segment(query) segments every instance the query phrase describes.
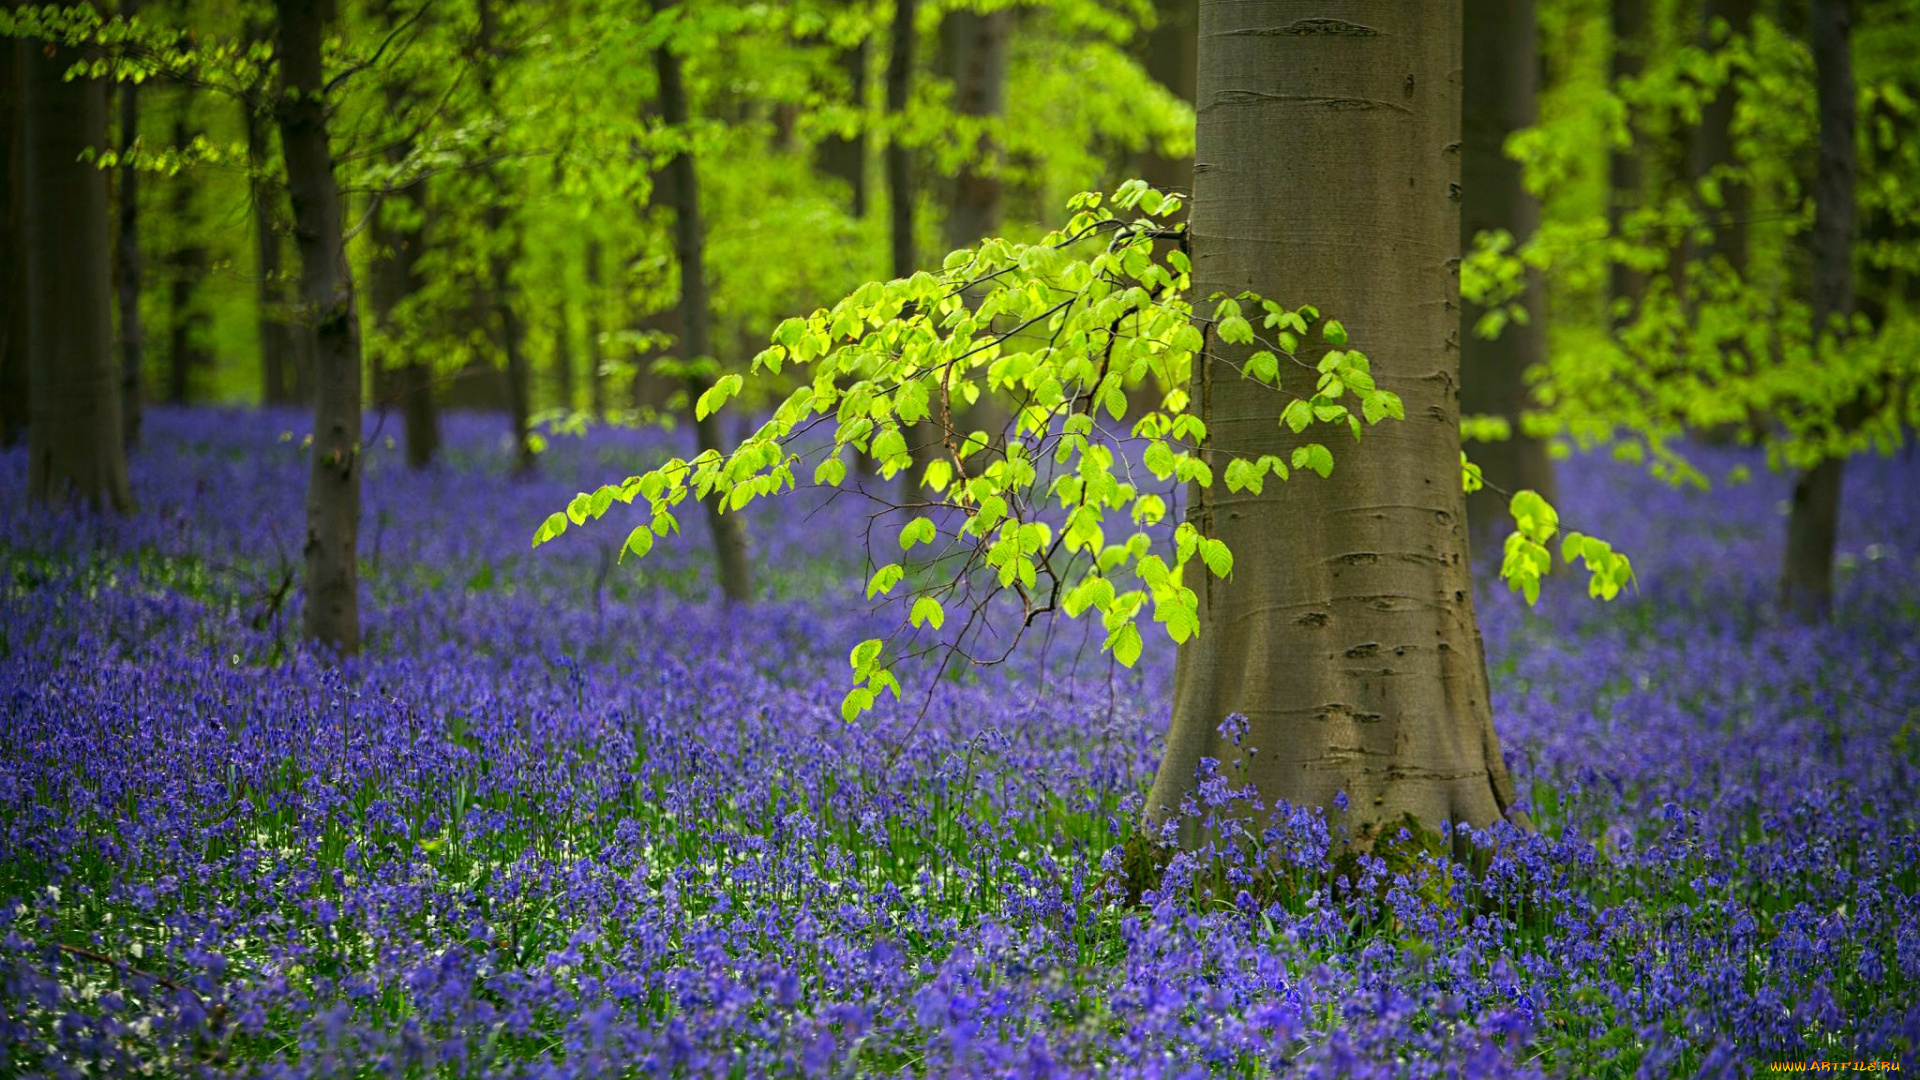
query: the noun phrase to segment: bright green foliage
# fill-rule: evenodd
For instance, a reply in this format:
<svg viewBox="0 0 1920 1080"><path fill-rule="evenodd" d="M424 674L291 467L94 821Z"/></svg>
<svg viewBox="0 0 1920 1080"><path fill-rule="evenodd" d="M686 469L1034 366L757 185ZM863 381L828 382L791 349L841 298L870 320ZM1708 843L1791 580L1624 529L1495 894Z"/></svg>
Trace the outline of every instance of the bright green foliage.
<svg viewBox="0 0 1920 1080"><path fill-rule="evenodd" d="M911 578L909 614L899 636L939 632L951 612L966 612L963 627L934 647L971 660L990 605L1003 604L1022 628L1045 611L1101 618L1107 650L1123 665L1135 663L1145 646L1140 623L1150 617L1177 644L1200 632L1195 575L1232 576L1233 552L1188 522L1166 527L1180 485L1211 486L1218 473L1232 490L1262 490L1268 475L1285 480L1302 470L1330 477L1335 456L1319 441L1299 445L1286 463L1271 455L1249 458L1208 445L1205 419L1186 390L1199 358L1231 363L1207 350L1209 337L1256 348L1238 373L1273 388L1275 422L1299 433L1318 425L1359 438L1367 425L1405 416L1399 395L1376 384L1367 356L1346 346L1346 329L1310 307L1291 309L1252 293L1212 299L1211 315L1198 314L1189 298L1188 259L1178 249L1156 258L1155 239L1178 235L1155 217L1178 210L1178 200L1133 180L1112 196L1078 195L1067 228L1030 245L997 240L948 255L941 272L864 285L836 305L782 322L753 364L756 379L799 382L759 428L728 454L704 453L584 494L536 534L535 546L617 502L645 506L657 533L686 499L719 497L729 510L797 488L810 462L815 485L839 485L845 454L865 455L884 479L916 467L911 439L931 439L919 489L898 539L902 550L933 549L922 565L882 565L868 582L867 597L887 596ZM1509 578L1533 599L1552 559L1533 557L1558 526L1540 496L1523 492L1514 502L1528 556L1508 559ZM898 687L884 665L885 640L864 641L851 658L856 684L842 706L849 718L870 707L881 688ZM991 396L1012 414L1003 430L967 430L968 410ZM1297 397L1281 387L1282 364L1313 372L1313 396ZM1625 561L1617 556L1587 560L1595 575L1625 573ZM1128 390L1151 390L1149 408L1132 409ZM701 401L703 411L741 389L737 375L732 388ZM1301 356L1316 335L1325 345L1316 361Z"/></svg>
<svg viewBox="0 0 1920 1080"><path fill-rule="evenodd" d="M1911 284L1920 262L1920 88L1911 59L1920 48L1911 0L1868 0L1853 26L1860 143L1858 277L1861 313L1848 326L1815 327L1806 295L1805 246L1814 211L1810 184L1817 140L1813 59L1802 35L1761 13L1744 34L1700 22L1695 4L1653 9L1641 74L1611 86L1606 82L1609 7L1591 0L1562 0L1541 8L1546 53L1553 64L1538 127L1517 134L1507 146L1543 204L1542 227L1522 246L1506 234L1485 234L1463 262L1462 292L1487 309L1471 332L1492 336L1529 314L1517 303L1528 266L1544 273L1553 311L1548 361L1530 375L1538 407L1521 421L1528 434L1553 438L1556 451L1603 446L1675 483L1706 487L1711 481L1681 449L1681 440L1702 435L1764 445L1775 468L1799 470L1826 459L1897 447L1920 416L1920 306ZM1696 175L1682 150L1703 122L1705 105L1725 94L1734 97L1732 160ZM1607 153L1620 149L1639 157L1643 182L1636 192L1609 193ZM1744 257L1735 263L1714 249L1715 238L1738 230ZM1616 267L1631 271L1632 295L1609 295ZM1611 229L1606 209L1611 199L1631 206ZM1468 424L1468 437L1497 438L1490 427ZM1736 211L1727 200L1736 189L1748 200Z"/></svg>

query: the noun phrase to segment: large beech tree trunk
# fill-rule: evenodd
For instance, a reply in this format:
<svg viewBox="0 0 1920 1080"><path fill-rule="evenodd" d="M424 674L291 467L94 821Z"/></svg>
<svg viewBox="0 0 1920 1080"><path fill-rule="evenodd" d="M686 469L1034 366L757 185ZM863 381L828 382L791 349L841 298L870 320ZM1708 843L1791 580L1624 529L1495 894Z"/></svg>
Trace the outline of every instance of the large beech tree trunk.
<svg viewBox="0 0 1920 1080"><path fill-rule="evenodd" d="M11 40L0 40L0 447L12 446L25 436L28 424L30 397L26 337L24 210L24 152L20 78L23 43Z"/></svg>
<svg viewBox="0 0 1920 1080"><path fill-rule="evenodd" d="M1812 236L1812 311L1816 334L1842 333L1855 308L1852 251L1856 213L1856 93L1850 53L1850 13L1848 0L1815 0L1812 12L1812 36L1816 70L1819 141L1814 191L1816 210ZM1793 489L1782 580L1782 602L1791 616L1802 621L1823 621L1831 611L1833 562L1844 474L1844 459L1835 457L1797 475ZM1856 422L1849 405L1839 420L1843 426Z"/></svg>
<svg viewBox="0 0 1920 1080"><path fill-rule="evenodd" d="M704 230L696 165L691 152L684 149L673 157L667 168L674 214L674 241L680 279L681 353L686 361L711 356L710 331L711 315L704 264ZM724 597L730 602L746 602L752 598L752 580L743 525L738 513L724 513L720 497L703 500L715 545L717 577ZM689 121L689 110L678 58L665 44L654 52L663 121L673 128L684 129ZM711 413L695 422L699 450L724 452L719 417ZM690 376L686 382L691 403L712 385L704 376ZM654 0L657 13L674 8L672 0Z"/></svg>
<svg viewBox="0 0 1920 1080"><path fill-rule="evenodd" d="M1539 207L1523 185L1520 164L1507 156L1503 148L1510 133L1534 124L1538 58L1534 0L1465 0L1461 227L1462 251L1469 249L1480 232L1506 229L1519 243L1529 239L1539 223ZM1465 304L1461 334L1461 412L1502 416L1511 422L1514 434L1508 440L1474 446L1469 452L1492 486L1469 498L1469 515L1476 532L1486 533L1507 519L1506 500L1494 488L1512 492L1529 488L1552 500L1555 494L1554 471L1543 442L1520 432L1520 414L1531 404L1523 375L1546 356L1541 283L1537 272L1529 270L1521 302L1531 317L1525 324L1509 321L1496 338L1488 339L1473 331L1483 312L1477 305Z"/></svg>
<svg viewBox="0 0 1920 1080"><path fill-rule="evenodd" d="M302 263L301 286L303 314L311 322L313 343L314 425L307 504L305 630L309 637L345 656L359 651L357 536L361 506L362 450L362 347L353 285L345 248L341 206L329 141L321 49L325 0L274 0L279 19L279 44L282 86L277 111L293 213L294 232Z"/></svg>
<svg viewBox="0 0 1920 1080"><path fill-rule="evenodd" d="M1275 421L1284 399L1226 366L1247 351L1231 347L1196 371L1194 389L1215 446L1285 456L1307 437L1334 447L1336 468L1328 481L1302 474L1262 496L1195 489L1187 511L1203 532L1225 539L1236 553L1234 578L1198 584L1201 633L1178 653L1170 735L1147 810L1160 818L1190 793L1202 757L1248 760L1243 776L1266 800L1327 807L1344 791L1352 808L1337 819L1360 838L1409 814L1432 826L1447 821L1485 825L1505 815L1514 798L1491 721L1487 678L1470 586L1458 435L1458 307L1461 15L1459 0L1404 5L1208 0L1201 7L1196 183L1190 230L1195 294L1255 290L1287 305L1310 303L1344 322L1378 379L1404 399L1406 420L1372 427L1360 444L1312 431L1298 438ZM1218 733L1224 717L1247 716L1249 756ZM1311 394L1311 372L1293 372L1291 393Z"/></svg>
<svg viewBox="0 0 1920 1080"><path fill-rule="evenodd" d="M28 496L41 502L74 499L124 512L132 508L123 440L117 364L113 338L107 176L92 160L108 150L106 83L97 79L66 79L67 71L87 55L69 47L47 47L22 42L26 285L24 311L29 314L27 340L30 371Z"/></svg>
<svg viewBox="0 0 1920 1080"><path fill-rule="evenodd" d="M138 443L141 435L144 386L144 334L140 310L143 264L140 230L138 168L134 158L139 136L139 84L130 80L118 84L121 161L118 171L118 227L114 270L120 356L123 443L130 448ZM138 0L122 0L121 15L130 17L138 12Z"/></svg>

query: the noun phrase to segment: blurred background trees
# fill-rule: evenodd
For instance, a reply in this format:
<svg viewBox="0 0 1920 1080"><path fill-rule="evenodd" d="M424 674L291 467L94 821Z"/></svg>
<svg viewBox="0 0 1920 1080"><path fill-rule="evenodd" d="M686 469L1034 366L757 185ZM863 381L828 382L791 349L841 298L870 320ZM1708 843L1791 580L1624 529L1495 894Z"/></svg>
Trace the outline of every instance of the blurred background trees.
<svg viewBox="0 0 1920 1080"><path fill-rule="evenodd" d="M321 96L351 298L370 437L404 439L414 466L432 467L439 409L491 409L529 471L553 434L584 422L685 423L699 386L745 365L781 318L842 296L861 283L939 264L946 251L990 233L1036 239L1075 191L1112 188L1135 173L1173 191L1191 188L1196 2L1061 0L689 0L665 12L632 0L329 0L316 4ZM1775 467L1806 475L1791 518L1790 609L1819 617L1833 556L1817 539L1840 494L1846 456L1897 444L1916 415L1916 130L1920 5L1909 0L1473 0L1465 15L1462 167L1465 427L1495 495L1550 487L1552 455L1602 445L1679 483L1715 483L1686 458L1688 438L1764 443ZM99 4L9 5L0 112L5 118L5 316L0 322L0 436L46 440L49 487L115 506L135 496L102 433L136 444L144 400L314 406L330 359L315 351L322 314L300 283L306 242L286 156L286 11L262 0L102 0ZM668 181L678 162L696 163L701 228L675 232L687 202ZM694 325L682 300L691 243L697 245L707 299ZM72 147L33 142L61 99L87 124L56 126ZM678 62L685 115L668 107L658 55ZM74 185L35 184L37 163L74 172ZM34 198L80 201L52 226Z"/></svg>

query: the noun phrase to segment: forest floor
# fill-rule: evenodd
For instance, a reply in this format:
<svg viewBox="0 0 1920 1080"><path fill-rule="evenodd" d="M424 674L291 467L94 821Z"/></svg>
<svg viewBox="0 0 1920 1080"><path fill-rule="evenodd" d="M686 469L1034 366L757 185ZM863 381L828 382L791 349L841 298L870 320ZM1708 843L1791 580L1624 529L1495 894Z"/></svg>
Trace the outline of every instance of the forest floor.
<svg viewBox="0 0 1920 1080"><path fill-rule="evenodd" d="M1152 647L1137 670L1115 670L1075 623L1035 637L1006 664L938 684L907 668L907 694L848 725L839 718L850 644L899 619L860 598L859 505L757 504L748 511L768 600L732 612L708 601L700 514L640 565L614 561L626 528L604 523L530 551L533 528L577 490L627 475L680 436L615 432L554 438L536 479L512 480L497 418L451 417L444 463L410 474L392 443L399 421L372 424L363 541L365 656L335 669L295 646L307 426L297 414L154 409L131 469L141 510L127 520L27 511L23 451L0 453L0 1074L347 1076L1708 1076L1764 1074L1773 1062L1920 1062L1920 461L1871 459L1849 466L1835 621L1813 630L1782 625L1772 605L1787 482L1742 450L1700 450L1711 476L1750 465L1755 479L1707 493L1667 489L1631 466L1585 457L1564 463L1562 519L1633 556L1639 589L1602 606L1569 574L1532 609L1498 586L1480 590L1500 734L1537 833L1502 831L1484 874L1404 845L1388 859L1330 860L1321 814L1261 811L1216 790L1226 820L1251 822L1238 844L1178 855L1155 890L1129 896L1130 867L1151 851L1135 820L1164 729L1172 647Z"/></svg>

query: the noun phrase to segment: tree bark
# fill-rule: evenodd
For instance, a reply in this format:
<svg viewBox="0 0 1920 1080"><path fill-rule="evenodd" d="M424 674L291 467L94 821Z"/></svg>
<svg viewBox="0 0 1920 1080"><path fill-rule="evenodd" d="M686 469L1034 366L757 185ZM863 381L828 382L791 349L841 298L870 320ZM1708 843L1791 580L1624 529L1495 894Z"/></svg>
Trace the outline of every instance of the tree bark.
<svg viewBox="0 0 1920 1080"><path fill-rule="evenodd" d="M282 257L282 243L274 209L281 192L271 173L272 141L269 116L243 98L249 162L249 182L252 224L256 258L256 308L257 334L262 362L262 399L269 405L285 405L301 400L296 390L294 331L287 322L288 299ZM258 23L248 26L249 40L266 40L271 28ZM264 99L269 88L256 86L255 93Z"/></svg>
<svg viewBox="0 0 1920 1080"><path fill-rule="evenodd" d="M889 59L886 74L887 113L891 125L885 157L889 200L891 268L894 278L911 276L915 266L914 240L915 214L910 152L900 134L911 95L915 29L916 0L895 0Z"/></svg>
<svg viewBox="0 0 1920 1080"><path fill-rule="evenodd" d="M675 252L680 277L681 351L687 362L710 356L710 308L704 264L704 229L695 159L689 149L674 155L667 170L672 186ZM724 513L720 497L704 499L708 523L714 537L717 575L724 598L731 604L750 601L753 590L744 529L738 513ZM681 75L680 60L666 44L654 51L663 121L671 127L684 131L689 121L689 107ZM718 415L710 414L695 423L699 450L724 452ZM686 380L690 401L694 401L712 385L709 379L694 374ZM676 6L673 0L653 0L656 13L668 12Z"/></svg>
<svg viewBox="0 0 1920 1080"><path fill-rule="evenodd" d="M1856 213L1856 96L1850 49L1851 14L1849 0L1814 0L1812 15L1813 49L1816 67L1819 143L1814 190L1815 218L1812 234L1812 312L1816 336L1844 335L1855 305L1852 254ZM1797 475L1793 491L1782 580L1782 602L1790 617L1803 622L1824 621L1830 614L1833 595L1833 563L1844 474L1844 459L1835 457ZM1850 415L1841 416L1838 424L1846 428L1858 421ZM1856 408L1850 404L1842 413L1851 414Z"/></svg>
<svg viewBox="0 0 1920 1080"><path fill-rule="evenodd" d="M508 404L516 451L515 471L523 476L534 472L538 465L531 438L531 372L525 352L525 326L517 308L518 296L512 273L522 251L518 223L509 216L506 200L510 194L496 169L485 171L494 196L486 210L489 286L505 369ZM481 94L499 119L500 109L494 92L500 54L497 48L497 12L491 0L479 0L478 9Z"/></svg>
<svg viewBox="0 0 1920 1080"><path fill-rule="evenodd" d="M386 196L388 203L377 215L374 231L375 256L371 263L368 297L372 305L374 322L387 342L407 342L406 330L400 323L400 307L423 287L418 263L425 250L423 220L424 184L416 181L395 190ZM396 354L387 349L391 393L401 407L407 460L410 468L421 469L431 465L440 443L432 367L409 347ZM403 161L409 150L400 147L394 157Z"/></svg>
<svg viewBox="0 0 1920 1080"><path fill-rule="evenodd" d="M24 154L21 74L25 44L14 40L0 40L0 139L5 141L0 147L0 448L14 445L27 435L30 391L27 332L24 189Z"/></svg>
<svg viewBox="0 0 1920 1080"><path fill-rule="evenodd" d="M954 105L960 116L994 122L1005 112L1009 41L1013 11L1003 8L985 14L963 9L947 14L942 29L948 64L955 86ZM1003 210L1004 188L1000 173L1001 147L992 134L982 134L955 178L945 231L949 249L969 247L999 232Z"/></svg>
<svg viewBox="0 0 1920 1080"><path fill-rule="evenodd" d="M1731 77L1702 108L1700 123L1693 129L1689 152L1689 171L1696 183L1707 179L1718 169L1737 166L1732 137L1732 121L1740 95ZM1752 194L1747 184L1724 176L1719 185L1722 201L1719 208L1702 208L1712 226L1712 239L1701 255L1707 258L1722 258L1736 273L1745 271L1747 251L1747 220L1752 214ZM1749 35L1757 4L1754 0L1708 0L1705 11L1708 35L1717 20L1724 20L1729 30L1721 48ZM1710 35L1706 47L1715 47Z"/></svg>
<svg viewBox="0 0 1920 1080"><path fill-rule="evenodd" d="M867 140L864 115L867 103L866 84L869 46L863 41L840 52L837 58L841 71L849 85L849 106L863 114L862 126L852 136L830 135L822 140L817 151L818 166L822 172L848 184L850 198L849 213L855 220L865 219L869 202L866 175Z"/></svg>
<svg viewBox="0 0 1920 1080"><path fill-rule="evenodd" d="M192 396L193 373L205 364L206 357L200 341L207 319L206 312L195 304L195 296L200 282L207 276L209 257L207 248L200 238L202 231L195 198L201 180L183 172L170 178L170 217L180 241L168 260L168 400L175 404L186 404ZM194 134L186 119L193 106L192 91L186 88L174 119L172 135L174 146L189 146Z"/></svg>
<svg viewBox="0 0 1920 1080"><path fill-rule="evenodd" d="M1647 29L1649 0L1613 0L1611 19L1613 38L1610 66L1610 82L1617 94L1622 80L1637 77L1642 70ZM1623 237L1625 218L1644 197L1644 166L1630 115L1628 119L1629 145L1612 148L1609 158L1609 192L1608 211L1609 235ZM1611 267L1608 298L1610 318L1616 327L1630 323L1647 281L1645 272L1615 260Z"/></svg>
<svg viewBox="0 0 1920 1080"><path fill-rule="evenodd" d="M70 68L92 54L71 48L22 42L23 94L26 286L30 398L28 493L42 503L73 499L123 512L132 510L120 415L119 380L113 339L107 174L91 160L108 150L107 85L100 79L65 78Z"/></svg>
<svg viewBox="0 0 1920 1080"><path fill-rule="evenodd" d="M1190 103L1194 102L1196 93L1198 0L1157 0L1155 7L1156 23L1147 36L1145 62L1148 73L1170 91ZM1156 189L1190 195L1193 187L1193 161L1191 157L1169 158L1150 145L1142 154L1139 165L1142 178Z"/></svg>
<svg viewBox="0 0 1920 1080"><path fill-rule="evenodd" d="M606 412L605 379L601 370L602 360L600 349L602 290L601 262L602 254L598 240L588 240L585 253L585 272L586 294L583 304L589 399L589 409L596 420L604 418Z"/></svg>
<svg viewBox="0 0 1920 1080"><path fill-rule="evenodd" d="M144 336L140 307L143 261L140 238L139 175L134 159L139 137L139 83L129 80L119 83L120 145L122 157L118 172L118 233L116 241L115 288L119 318L118 337L120 353L123 444L130 448L140 443L144 388ZM139 0L121 0L121 15L130 18L138 13Z"/></svg>
<svg viewBox="0 0 1920 1080"><path fill-rule="evenodd" d="M1359 841L1409 814L1432 827L1447 820L1483 826L1505 815L1514 797L1491 721L1487 678L1469 579L1457 403L1461 8L1458 1L1383 5L1208 0L1201 6L1196 169L1191 239L1195 295L1253 290L1290 306L1308 302L1344 322L1381 384L1403 396L1407 420L1373 427L1359 444L1322 433L1338 460L1331 480L1301 475L1264 496L1195 488L1188 517L1237 553L1233 580L1196 582L1202 631L1178 653L1170 735L1147 808L1155 819L1176 813L1204 756L1216 758L1237 782L1251 782L1266 802L1327 807L1344 791L1352 809L1335 817ZM1249 350L1215 345L1221 354L1197 366L1194 389L1214 446L1284 458L1303 440L1275 422L1284 398L1226 366ZM1251 724L1240 748L1217 730L1235 712ZM1312 372L1294 372L1288 391L1310 395Z"/></svg>
<svg viewBox="0 0 1920 1080"><path fill-rule="evenodd" d="M1467 251L1482 231L1506 230L1519 245L1531 237L1539 222L1539 206L1523 184L1521 166L1503 151L1508 135L1534 124L1538 65L1537 30L1533 0L1464 0L1461 245ZM1529 269L1520 302L1531 317L1524 324L1509 320L1497 338L1487 339L1474 331L1484 311L1476 305L1464 304L1461 333L1461 412L1505 417L1513 427L1511 439L1475 446L1469 453L1491 485L1468 499L1469 520L1475 532L1484 536L1507 520L1507 500L1497 491L1535 490L1551 501L1555 495L1555 473L1544 443L1521 432L1521 415L1531 404L1525 372L1545 360L1544 304L1539 272Z"/></svg>
<svg viewBox="0 0 1920 1080"><path fill-rule="evenodd" d="M314 373L314 426L307 506L305 628L308 637L346 657L359 649L357 537L361 506L362 448L362 346L352 278L345 248L340 198L329 141L321 49L325 0L274 0L279 19L279 45L282 86L277 112L292 208L294 232L302 263L301 288L303 314L312 326Z"/></svg>
<svg viewBox="0 0 1920 1080"><path fill-rule="evenodd" d="M552 366L555 390L560 408L569 413L573 411L575 402L574 367L571 311L564 292L556 300L553 312L553 343Z"/></svg>

